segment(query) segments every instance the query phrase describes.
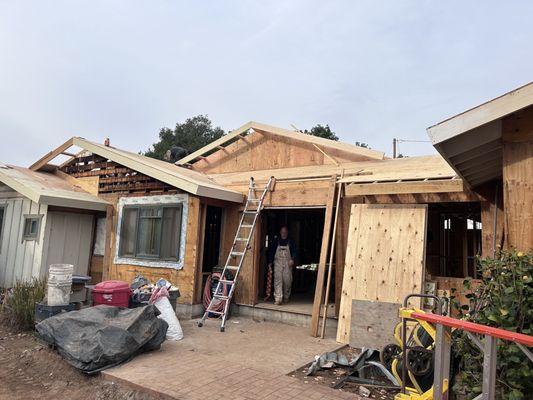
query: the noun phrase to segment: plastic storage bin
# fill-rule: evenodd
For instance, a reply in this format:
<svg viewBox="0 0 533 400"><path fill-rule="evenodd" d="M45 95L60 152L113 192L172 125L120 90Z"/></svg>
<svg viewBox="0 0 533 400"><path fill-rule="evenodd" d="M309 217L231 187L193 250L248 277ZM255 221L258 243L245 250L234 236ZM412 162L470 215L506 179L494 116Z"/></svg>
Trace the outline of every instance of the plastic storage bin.
<svg viewBox="0 0 533 400"><path fill-rule="evenodd" d="M131 290L128 283L123 281L110 280L99 283L95 286L92 293L93 299L93 306L100 305L106 305L124 307L128 307L131 294Z"/></svg>

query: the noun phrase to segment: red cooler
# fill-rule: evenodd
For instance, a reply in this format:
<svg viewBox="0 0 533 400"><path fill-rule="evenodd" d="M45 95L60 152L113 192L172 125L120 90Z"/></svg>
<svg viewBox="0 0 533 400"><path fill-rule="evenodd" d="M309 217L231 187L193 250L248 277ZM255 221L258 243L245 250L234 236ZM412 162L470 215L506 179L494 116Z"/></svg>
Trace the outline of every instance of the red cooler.
<svg viewBox="0 0 533 400"><path fill-rule="evenodd" d="M93 291L93 305L106 305L124 307L128 307L131 291L129 284L127 282L115 280L109 280L97 284Z"/></svg>

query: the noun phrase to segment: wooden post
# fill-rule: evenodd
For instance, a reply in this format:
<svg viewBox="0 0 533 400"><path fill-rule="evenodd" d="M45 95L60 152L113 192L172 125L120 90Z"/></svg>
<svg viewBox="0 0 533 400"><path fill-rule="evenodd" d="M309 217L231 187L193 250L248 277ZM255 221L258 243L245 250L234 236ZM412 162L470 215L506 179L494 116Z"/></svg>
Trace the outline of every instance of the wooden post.
<svg viewBox="0 0 533 400"><path fill-rule="evenodd" d="M105 243L103 263L102 270L102 281L109 280L111 270L113 257L112 254L112 235L113 231L114 209L114 205L108 205L106 209L105 239Z"/></svg>
<svg viewBox="0 0 533 400"><path fill-rule="evenodd" d="M335 249L336 235L338 220L339 209L341 193L342 193L343 184L340 182L338 190L336 204L334 221L333 226L333 230L329 256L328 268L327 277L326 288L324 298L323 323L322 321L321 333L320 337L324 339L326 326L328 311L328 306L330 289L331 283L332 269L333 257ZM341 179L344 174L344 170L341 177Z"/></svg>
<svg viewBox="0 0 533 400"><path fill-rule="evenodd" d="M320 311L320 307L322 303L324 294L324 285L329 243L331 235L331 227L337 177L338 176L334 175L331 178L329 187L326 207L324 224L320 257L317 275L317 280L311 319L311 335L316 338L318 334Z"/></svg>

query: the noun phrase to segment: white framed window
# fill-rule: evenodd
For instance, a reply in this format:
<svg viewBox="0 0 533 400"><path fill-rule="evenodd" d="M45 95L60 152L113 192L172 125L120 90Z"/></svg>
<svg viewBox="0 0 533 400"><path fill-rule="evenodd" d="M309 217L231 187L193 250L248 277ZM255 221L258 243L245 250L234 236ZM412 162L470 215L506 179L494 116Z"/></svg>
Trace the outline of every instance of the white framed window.
<svg viewBox="0 0 533 400"><path fill-rule="evenodd" d="M119 202L119 216L115 264L128 264L159 267L166 267L178 269L183 267L185 244L186 226L188 207L187 208L188 197L185 193L175 195L150 196L127 198L121 198Z"/></svg>
<svg viewBox="0 0 533 400"><path fill-rule="evenodd" d="M142 205L124 206L122 216L122 223L119 253L120 257L130 257L142 259L151 259L167 261L179 261L182 212L182 204L166 204L164 205Z"/></svg>
<svg viewBox="0 0 533 400"><path fill-rule="evenodd" d="M23 230L22 241L39 241L39 235L42 215L24 215L24 221Z"/></svg>

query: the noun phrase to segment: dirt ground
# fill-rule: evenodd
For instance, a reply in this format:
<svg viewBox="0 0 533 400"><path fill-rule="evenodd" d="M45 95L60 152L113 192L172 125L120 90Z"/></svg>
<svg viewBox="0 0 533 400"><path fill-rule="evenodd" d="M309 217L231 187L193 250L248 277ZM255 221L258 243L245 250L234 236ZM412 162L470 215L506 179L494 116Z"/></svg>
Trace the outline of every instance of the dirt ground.
<svg viewBox="0 0 533 400"><path fill-rule="evenodd" d="M32 332L17 332L10 329L0 313L0 399L16 400L39 399L69 400L77 399L114 400L152 400L151 396L132 390L124 388L113 382L104 380L99 376L88 376L78 371L65 362L58 354L39 342Z"/></svg>
<svg viewBox="0 0 533 400"><path fill-rule="evenodd" d="M348 369L341 367L335 367L328 369L319 370L314 376L305 376L311 363L310 363L289 374L289 376L299 379L307 383L313 383L322 385L333 388L337 385L342 378L346 376ZM397 391L388 391L380 388L366 387L370 390L370 394L369 398L383 400L392 400ZM345 347L338 350L337 353L345 355L349 361L360 354L360 350L349 347ZM342 391L360 394L360 385L348 382L342 386Z"/></svg>

